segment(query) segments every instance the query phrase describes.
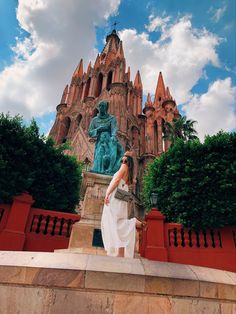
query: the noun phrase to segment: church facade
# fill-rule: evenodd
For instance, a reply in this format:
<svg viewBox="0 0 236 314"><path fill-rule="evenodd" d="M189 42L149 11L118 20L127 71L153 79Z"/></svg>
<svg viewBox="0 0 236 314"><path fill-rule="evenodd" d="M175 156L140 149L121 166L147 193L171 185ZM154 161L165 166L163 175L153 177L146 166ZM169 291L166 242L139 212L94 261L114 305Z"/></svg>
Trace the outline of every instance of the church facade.
<svg viewBox="0 0 236 314"><path fill-rule="evenodd" d="M171 122L175 118L180 117L176 104L171 95L168 86L166 89L161 71L158 77L154 100L152 101L149 93L144 107L142 103L143 91L141 76L138 70L133 83L130 78L130 67L127 68L122 43L115 30L106 37L106 43L103 50L97 57L93 67L90 61L86 71L84 72L82 58L73 75L70 85L65 87L60 104L56 107L57 113L56 118L53 126L49 134L53 138L57 145L62 144L69 139L72 149L69 153L77 156L78 160L84 161L88 170L93 163L94 141L89 138L88 131L91 119L98 113L96 107L101 100L107 100L109 104L108 112L116 117L118 128L118 139L125 150L132 150L136 157L137 163L136 183L134 189L139 196L141 181L146 164L167 150L170 144L169 142L163 140L163 125L165 121Z"/></svg>

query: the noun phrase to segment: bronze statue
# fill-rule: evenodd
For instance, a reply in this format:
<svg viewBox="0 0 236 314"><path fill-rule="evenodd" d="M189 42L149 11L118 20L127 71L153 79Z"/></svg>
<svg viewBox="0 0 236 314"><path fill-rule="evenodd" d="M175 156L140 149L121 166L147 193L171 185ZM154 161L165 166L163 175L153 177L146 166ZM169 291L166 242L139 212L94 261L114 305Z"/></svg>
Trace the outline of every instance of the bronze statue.
<svg viewBox="0 0 236 314"><path fill-rule="evenodd" d="M90 137L94 138L96 140L94 156L94 162L91 171L99 173L113 175L119 169L120 165L121 157L123 156L124 150L122 146L118 141L116 136L117 132L117 122L115 117L107 112L109 103L106 101L101 101L98 105L97 109L99 111L96 117L93 118L90 124L88 133Z"/></svg>

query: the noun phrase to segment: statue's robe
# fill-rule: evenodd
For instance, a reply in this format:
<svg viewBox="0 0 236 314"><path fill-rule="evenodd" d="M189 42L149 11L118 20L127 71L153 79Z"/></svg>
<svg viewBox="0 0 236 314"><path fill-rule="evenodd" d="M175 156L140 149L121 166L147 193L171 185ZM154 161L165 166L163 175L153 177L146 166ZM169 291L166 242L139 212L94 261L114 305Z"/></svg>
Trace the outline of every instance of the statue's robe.
<svg viewBox="0 0 236 314"><path fill-rule="evenodd" d="M91 170L95 172L102 173L104 173L104 168L103 170L101 159L105 156L101 156L100 151L101 151L100 146L101 145L100 140L100 136L103 132L107 132L110 134L110 138L112 137L116 138L117 128L117 122L115 116L108 114L104 116L100 116L100 114L97 115L97 116L93 118L90 124L88 132L89 136L95 139L96 139L95 149L94 156L94 161L93 166ZM116 159L120 158L123 153L123 149L117 140L116 143L111 143L112 148L110 154L110 165L108 170L107 173L112 174L114 174L118 169L117 170L118 160ZM98 128L102 126L106 128L100 132Z"/></svg>

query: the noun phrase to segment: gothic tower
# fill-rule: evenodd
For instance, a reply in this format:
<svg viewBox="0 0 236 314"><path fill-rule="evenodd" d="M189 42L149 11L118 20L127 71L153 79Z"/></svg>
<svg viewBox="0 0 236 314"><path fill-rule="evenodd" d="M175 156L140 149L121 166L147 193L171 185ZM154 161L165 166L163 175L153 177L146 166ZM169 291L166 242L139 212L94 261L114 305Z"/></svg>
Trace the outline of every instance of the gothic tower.
<svg viewBox="0 0 236 314"><path fill-rule="evenodd" d="M165 121L171 122L174 117L180 117L176 104L171 95L168 86L166 89L161 71L158 77L154 100L152 101L149 93L143 109L142 103L143 93L142 81L140 73L138 70L133 83L130 79L130 68L126 69L126 63L122 42L114 29L106 38L106 43L102 51L97 57L93 67L90 61L86 72L84 72L82 58L73 74L70 85L65 87L60 103L57 107L57 113L55 122L49 134L55 141L57 145L69 140L72 148L68 153L76 155L78 159L84 161L87 165L89 169L93 161L94 143L88 136L87 132L91 120L97 113L96 107L99 101L104 100L109 100L109 112L117 117L118 131L118 139L125 149L132 149L138 160L138 169L136 187L136 194L139 195L141 180L147 162L160 155L162 152L167 150L170 144L168 141L163 141L163 125Z"/></svg>

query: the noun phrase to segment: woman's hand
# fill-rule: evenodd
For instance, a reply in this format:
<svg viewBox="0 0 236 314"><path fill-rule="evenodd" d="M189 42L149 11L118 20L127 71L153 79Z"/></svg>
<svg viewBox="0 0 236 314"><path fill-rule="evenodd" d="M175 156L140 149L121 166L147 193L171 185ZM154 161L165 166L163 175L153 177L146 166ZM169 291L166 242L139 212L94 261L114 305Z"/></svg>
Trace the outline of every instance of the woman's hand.
<svg viewBox="0 0 236 314"><path fill-rule="evenodd" d="M109 195L106 195L104 201L105 205L109 205Z"/></svg>

